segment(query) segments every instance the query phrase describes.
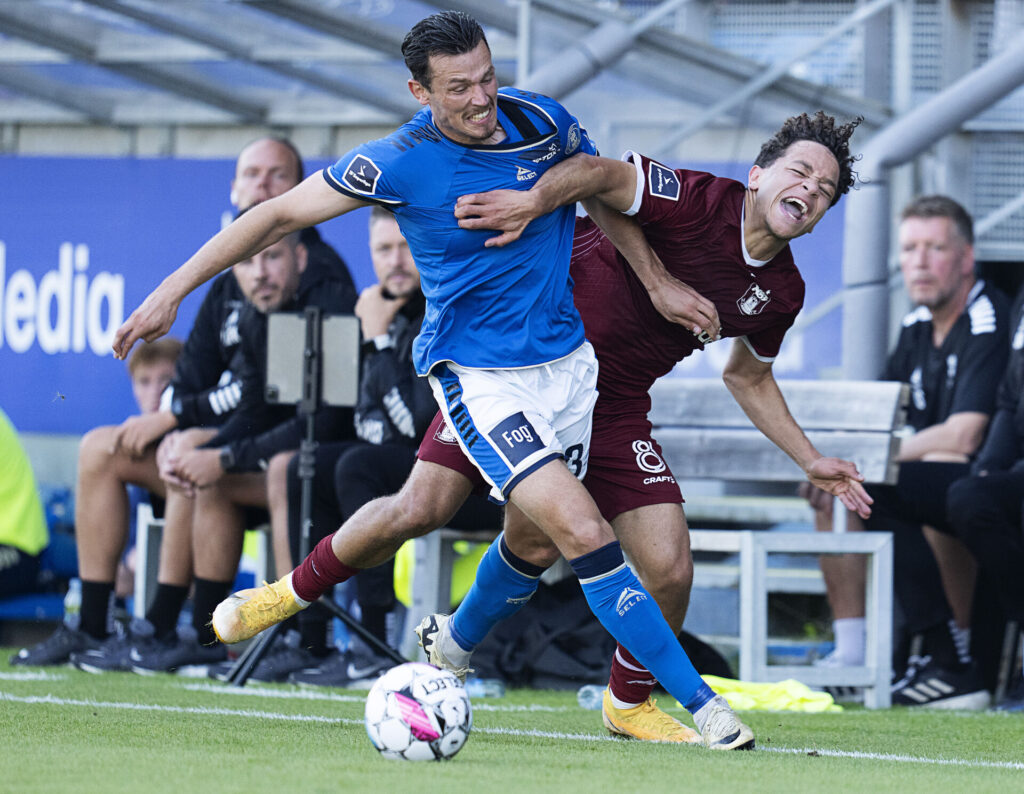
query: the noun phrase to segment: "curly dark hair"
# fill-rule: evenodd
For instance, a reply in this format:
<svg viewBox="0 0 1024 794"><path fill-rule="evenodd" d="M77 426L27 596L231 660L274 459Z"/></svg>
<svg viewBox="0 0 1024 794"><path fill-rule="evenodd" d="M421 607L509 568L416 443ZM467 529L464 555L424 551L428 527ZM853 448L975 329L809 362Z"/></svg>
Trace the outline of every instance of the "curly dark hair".
<svg viewBox="0 0 1024 794"><path fill-rule="evenodd" d="M821 144L833 153L839 165L839 177L836 191L830 206L834 206L843 194L847 193L856 180L852 165L859 157L850 154L849 139L858 125L863 121L863 117L859 117L846 124L836 126L836 119L819 109L812 118L805 113L787 119L773 137L764 143L754 164L765 169L773 164L795 142L806 140Z"/></svg>
<svg viewBox="0 0 1024 794"><path fill-rule="evenodd" d="M413 79L429 90L431 77L429 59L431 55L459 55L472 51L482 41L487 44L486 38L480 25L474 18L463 12L450 10L433 14L416 23L403 40L401 49L405 63Z"/></svg>

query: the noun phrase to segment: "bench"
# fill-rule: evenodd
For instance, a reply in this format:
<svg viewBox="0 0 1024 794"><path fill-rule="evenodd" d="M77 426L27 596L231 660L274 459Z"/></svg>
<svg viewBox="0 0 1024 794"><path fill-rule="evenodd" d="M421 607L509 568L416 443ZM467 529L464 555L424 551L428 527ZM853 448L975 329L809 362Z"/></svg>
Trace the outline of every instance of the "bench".
<svg viewBox="0 0 1024 794"><path fill-rule="evenodd" d="M811 522L811 509L789 489L789 495L779 495L778 484L802 482L804 475L792 461L754 427L719 379L687 379L668 376L652 388L652 409L649 415L666 460L678 480L711 480L739 493L689 494L683 486L693 551L739 554L739 573L715 576L714 566L703 563L695 566L695 579L738 587L740 595L740 678L751 681L775 681L795 676L809 685L864 686L867 707L888 707L891 672L892 542L888 533L845 533L845 509L835 509L835 532L764 532L749 528L791 521ZM820 573L790 572L768 567L768 556L775 553L800 554L864 554L868 560L867 623L867 658L864 667L811 668L767 664L767 598L769 592L825 592ZM821 453L854 461L869 483L895 483L900 433L904 425L909 391L904 384L869 381L817 381L781 380L780 386L794 417ZM447 610L454 540L491 538L444 528L417 540L413 595L414 615ZM726 529L698 529L709 524L737 527Z"/></svg>

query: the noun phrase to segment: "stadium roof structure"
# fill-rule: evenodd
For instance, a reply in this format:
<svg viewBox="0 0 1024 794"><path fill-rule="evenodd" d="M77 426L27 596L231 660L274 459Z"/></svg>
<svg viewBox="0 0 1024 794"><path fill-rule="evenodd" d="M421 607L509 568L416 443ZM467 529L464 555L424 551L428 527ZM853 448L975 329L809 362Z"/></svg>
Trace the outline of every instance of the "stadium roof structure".
<svg viewBox="0 0 1024 794"><path fill-rule="evenodd" d="M469 0L441 3L368 0L5 0L0 6L0 123L132 125L235 124L282 126L391 124L405 119L418 107L405 88L407 74L400 56L400 41L413 22L441 8L463 9L477 18L489 33L502 84L525 81L527 61L549 66L587 44L596 32L624 35L621 56L575 77L561 93L578 92L595 117L584 122L600 125L607 112L642 123L649 118L689 116L742 88L765 71L764 64L715 47L663 25L629 31L648 9L632 4L569 0L533 0L524 6L511 0ZM813 105L843 117L864 116L869 126L882 126L890 117L886 104L783 72L732 113L754 127L772 128L780 117ZM528 8L530 36L518 37ZM687 4L669 1L678 10Z"/></svg>

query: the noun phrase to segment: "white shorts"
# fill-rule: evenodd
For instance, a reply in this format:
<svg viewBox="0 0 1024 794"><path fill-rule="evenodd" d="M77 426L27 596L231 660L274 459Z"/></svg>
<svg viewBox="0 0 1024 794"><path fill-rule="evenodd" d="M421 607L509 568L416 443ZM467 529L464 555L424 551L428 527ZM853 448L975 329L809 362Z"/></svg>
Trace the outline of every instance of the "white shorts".
<svg viewBox="0 0 1024 794"><path fill-rule="evenodd" d="M592 411L597 398L596 384L598 365L592 346L587 342L567 357L547 364L519 369L469 369L450 363L435 366L428 378L449 428L454 431L460 446L491 486L489 499L503 505L511 489L525 476L554 458L563 458L574 475L581 480L586 472L590 444Z"/></svg>

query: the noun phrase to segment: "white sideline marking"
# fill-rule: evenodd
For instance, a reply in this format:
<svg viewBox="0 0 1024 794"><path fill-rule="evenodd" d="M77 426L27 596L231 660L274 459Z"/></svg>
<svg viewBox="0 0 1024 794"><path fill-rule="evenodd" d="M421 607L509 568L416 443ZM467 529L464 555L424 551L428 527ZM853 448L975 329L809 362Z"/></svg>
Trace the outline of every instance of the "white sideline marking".
<svg viewBox="0 0 1024 794"><path fill-rule="evenodd" d="M342 695L316 691L273 689L257 687L236 687L226 684L186 684L181 687L186 690L233 695L246 695L255 697L355 703L365 701L365 695ZM568 711L570 707L557 707L537 705L501 705L482 703L473 700L473 711L496 712L559 712Z"/></svg>
<svg viewBox="0 0 1024 794"><path fill-rule="evenodd" d="M957 766L998 768L1024 770L1024 762L1006 762L975 760L935 758L920 757L898 754L875 753L852 751L842 751L817 748L773 748L758 748L758 751L805 755L811 755L900 762L905 763L923 763L944 766Z"/></svg>
<svg viewBox="0 0 1024 794"><path fill-rule="evenodd" d="M274 690L257 687L237 687L227 684L222 685L214 684L189 684L182 686L184 690L232 695L243 695L268 698L292 699L354 703L365 701L365 697L350 695L341 695L323 692L286 690Z"/></svg>
<svg viewBox="0 0 1024 794"><path fill-rule="evenodd" d="M19 696L0 691L0 701L47 705L72 706L205 715L250 717L288 721L326 723L363 726L363 719L329 717L318 715L289 714L251 710L240 710L212 707L190 707L120 702L108 702L59 698L52 695L38 696ZM949 766L1024 770L1024 762L1011 762L921 757L907 755L835 750L819 748L773 748L761 748L757 751L798 755L813 755L842 758ZM473 730L484 734L598 742L622 741L612 736L502 728L485 728L476 725Z"/></svg>
<svg viewBox="0 0 1024 794"><path fill-rule="evenodd" d="M6 672L0 673L0 680L23 681L60 681L66 679L66 675L61 675L43 672L27 672Z"/></svg>

